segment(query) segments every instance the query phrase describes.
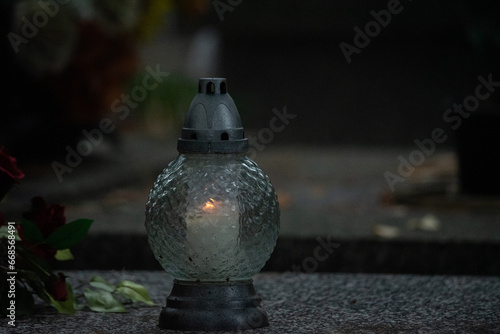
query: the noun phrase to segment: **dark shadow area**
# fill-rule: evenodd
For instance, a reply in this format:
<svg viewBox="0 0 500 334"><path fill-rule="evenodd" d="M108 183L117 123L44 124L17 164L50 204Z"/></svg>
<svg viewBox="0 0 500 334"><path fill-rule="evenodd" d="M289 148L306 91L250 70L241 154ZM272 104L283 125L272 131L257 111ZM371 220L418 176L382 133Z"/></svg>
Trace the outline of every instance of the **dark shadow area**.
<svg viewBox="0 0 500 334"><path fill-rule="evenodd" d="M343 240L338 242L321 236L316 238L306 239L299 239L291 237L280 237L273 253L262 271L267 272L310 273L316 272L345 273L393 273L423 275L465 275L496 276L500 275L500 246L496 243L450 242L429 242L370 240ZM145 236L129 235L112 236L108 235L90 237L72 250L76 260L63 263L57 262L57 268L76 270L162 270L150 249ZM318 239L323 240L318 244Z"/></svg>

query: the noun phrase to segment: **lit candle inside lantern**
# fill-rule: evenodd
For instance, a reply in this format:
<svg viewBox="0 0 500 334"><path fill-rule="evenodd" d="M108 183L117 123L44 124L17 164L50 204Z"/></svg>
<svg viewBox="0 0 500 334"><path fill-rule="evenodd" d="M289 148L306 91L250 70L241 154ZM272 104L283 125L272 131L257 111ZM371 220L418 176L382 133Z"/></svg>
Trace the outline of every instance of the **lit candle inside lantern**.
<svg viewBox="0 0 500 334"><path fill-rule="evenodd" d="M231 268L234 264L238 247L239 227L239 211L236 200L225 199L224 201L218 201L210 197L207 201L199 205L194 214L186 215L186 231L189 260L203 272L210 273L213 268Z"/></svg>
<svg viewBox="0 0 500 334"><path fill-rule="evenodd" d="M210 200L206 202L202 209L205 212L212 212L214 210L215 206L214 202L215 202L211 197Z"/></svg>

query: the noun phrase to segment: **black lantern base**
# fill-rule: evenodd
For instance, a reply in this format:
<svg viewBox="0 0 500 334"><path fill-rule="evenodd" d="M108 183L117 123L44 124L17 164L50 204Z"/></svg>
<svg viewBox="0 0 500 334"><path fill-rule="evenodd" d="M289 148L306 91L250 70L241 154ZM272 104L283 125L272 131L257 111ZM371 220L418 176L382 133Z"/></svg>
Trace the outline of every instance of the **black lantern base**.
<svg viewBox="0 0 500 334"><path fill-rule="evenodd" d="M159 322L159 327L166 329L187 330L203 330L207 331L226 330L244 330L269 326L266 311L260 306L261 297L256 294L252 280L229 282L195 282L175 280L171 293L168 297L166 306L161 311Z"/></svg>

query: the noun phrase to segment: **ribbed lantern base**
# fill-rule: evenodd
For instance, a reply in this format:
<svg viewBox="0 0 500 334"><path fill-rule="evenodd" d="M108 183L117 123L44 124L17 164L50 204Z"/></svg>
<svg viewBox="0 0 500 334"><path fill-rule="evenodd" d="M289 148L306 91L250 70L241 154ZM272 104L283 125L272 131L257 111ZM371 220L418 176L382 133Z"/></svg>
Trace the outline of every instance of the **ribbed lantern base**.
<svg viewBox="0 0 500 334"><path fill-rule="evenodd" d="M261 297L256 294L252 280L229 282L192 282L175 280L171 293L168 297L166 306L161 311L159 323L159 327L167 329L216 331L221 330L244 330L269 326L266 311L260 306Z"/></svg>

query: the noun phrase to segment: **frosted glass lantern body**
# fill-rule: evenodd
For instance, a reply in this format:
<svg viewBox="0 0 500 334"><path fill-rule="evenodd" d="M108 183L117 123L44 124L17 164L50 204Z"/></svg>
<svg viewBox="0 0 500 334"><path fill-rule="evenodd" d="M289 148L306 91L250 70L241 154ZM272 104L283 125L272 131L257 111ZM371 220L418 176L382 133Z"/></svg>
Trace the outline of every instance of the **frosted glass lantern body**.
<svg viewBox="0 0 500 334"><path fill-rule="evenodd" d="M146 227L151 247L156 258L165 270L175 278L181 280L220 281L249 279L261 269L270 256L275 245L279 230L279 209L276 194L268 178L257 165L244 154L180 154L159 176L150 193L146 209Z"/></svg>

